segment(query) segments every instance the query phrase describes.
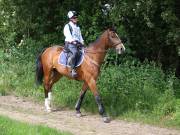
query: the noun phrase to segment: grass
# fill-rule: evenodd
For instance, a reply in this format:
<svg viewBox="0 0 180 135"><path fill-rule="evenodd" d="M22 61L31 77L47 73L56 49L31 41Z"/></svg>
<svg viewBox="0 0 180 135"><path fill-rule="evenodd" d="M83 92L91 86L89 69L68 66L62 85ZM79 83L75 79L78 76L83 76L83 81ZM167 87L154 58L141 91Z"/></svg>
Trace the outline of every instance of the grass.
<svg viewBox="0 0 180 135"><path fill-rule="evenodd" d="M19 122L15 120L10 119L10 118L2 116L0 116L0 135L72 135L72 134L65 132L61 132L51 128L45 126L39 125L33 125L26 123Z"/></svg>

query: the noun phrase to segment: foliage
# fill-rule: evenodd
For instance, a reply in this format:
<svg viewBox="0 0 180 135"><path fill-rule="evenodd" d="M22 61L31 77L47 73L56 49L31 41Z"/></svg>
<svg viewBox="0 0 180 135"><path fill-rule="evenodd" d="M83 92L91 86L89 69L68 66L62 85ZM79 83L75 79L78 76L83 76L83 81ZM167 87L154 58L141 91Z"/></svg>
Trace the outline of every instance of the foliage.
<svg viewBox="0 0 180 135"><path fill-rule="evenodd" d="M117 26L123 25L130 43L129 46L132 55L137 57L143 60L147 58L151 60L154 60L161 63L166 67L175 66L178 59L178 51L180 35L180 21L178 17L178 13L175 12L176 2L175 0L138 0L132 1L123 0L119 1L114 1L113 9L111 14L111 18L115 21Z"/></svg>
<svg viewBox="0 0 180 135"><path fill-rule="evenodd" d="M175 0L137 0L133 1L123 0L120 1L114 0L110 2L102 0L94 0L90 1L82 0L81 1L73 0L62 1L56 0L51 1L43 0L34 0L30 1L20 0L0 0L1 9L0 28L1 33L0 37L3 48L16 47L18 48L18 44L23 40L27 38L31 38L34 40L41 42L41 47L46 47L52 44L56 44L63 43L64 39L63 33L62 33L64 24L68 21L66 15L69 10L75 10L79 12L80 16L79 15L80 24L84 38L87 44L95 40L103 30L109 26L116 26L118 32L123 40L126 39L127 51L128 55L132 55L143 60L147 59L154 60L158 63L162 63L163 67L170 67L174 68L177 66L179 46L180 30L179 9L178 11L179 6Z"/></svg>

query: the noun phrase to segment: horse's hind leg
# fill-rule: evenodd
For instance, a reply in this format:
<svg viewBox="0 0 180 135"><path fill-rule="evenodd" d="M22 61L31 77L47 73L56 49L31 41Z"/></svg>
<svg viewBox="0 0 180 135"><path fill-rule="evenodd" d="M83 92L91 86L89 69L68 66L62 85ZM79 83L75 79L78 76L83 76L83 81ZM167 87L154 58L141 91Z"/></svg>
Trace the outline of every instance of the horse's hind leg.
<svg viewBox="0 0 180 135"><path fill-rule="evenodd" d="M85 81L82 87L82 89L80 93L80 96L75 106L76 111L76 115L77 117L81 117L81 112L80 111L81 105L87 90L88 86L86 82Z"/></svg>
<svg viewBox="0 0 180 135"><path fill-rule="evenodd" d="M45 108L47 112L51 112L50 103L51 97L51 93L50 80L50 76L47 74L45 74L44 79L44 86L45 100Z"/></svg>
<svg viewBox="0 0 180 135"><path fill-rule="evenodd" d="M49 104L51 107L52 93L52 88L53 84L57 82L62 76L61 74L60 74L54 69L51 74L50 84L50 88L48 94Z"/></svg>
<svg viewBox="0 0 180 135"><path fill-rule="evenodd" d="M44 85L45 99L45 108L47 112L51 112L51 108L50 105L51 107L52 93L52 88L53 84L59 80L61 76L61 75L53 70L45 74L44 79Z"/></svg>

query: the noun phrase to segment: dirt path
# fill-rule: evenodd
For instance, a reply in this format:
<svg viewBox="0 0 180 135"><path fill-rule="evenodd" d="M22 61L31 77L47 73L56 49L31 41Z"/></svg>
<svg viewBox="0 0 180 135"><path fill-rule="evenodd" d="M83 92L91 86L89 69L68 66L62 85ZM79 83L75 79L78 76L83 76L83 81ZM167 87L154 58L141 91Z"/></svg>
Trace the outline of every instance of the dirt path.
<svg viewBox="0 0 180 135"><path fill-rule="evenodd" d="M47 113L44 111L43 104L38 104L33 102L29 100L25 100L21 98L13 96L0 96L0 115L4 115L14 119L35 124L40 124L47 125L47 126L59 129L59 130L68 131L74 134L75 135L180 135L180 130L167 129L136 123L122 121L118 120L114 120L107 124L108 123L103 123L102 120L99 115L89 115L79 118L75 117L75 115L74 111L64 110L65 109L59 110L55 110L51 113Z"/></svg>

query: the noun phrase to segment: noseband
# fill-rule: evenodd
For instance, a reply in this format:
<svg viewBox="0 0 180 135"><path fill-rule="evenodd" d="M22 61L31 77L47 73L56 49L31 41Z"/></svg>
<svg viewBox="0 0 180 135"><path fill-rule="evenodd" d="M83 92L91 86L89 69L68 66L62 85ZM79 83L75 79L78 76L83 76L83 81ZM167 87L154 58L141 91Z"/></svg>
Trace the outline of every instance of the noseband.
<svg viewBox="0 0 180 135"><path fill-rule="evenodd" d="M113 45L111 46L115 47L120 44L121 44L123 43L119 42Z"/></svg>

